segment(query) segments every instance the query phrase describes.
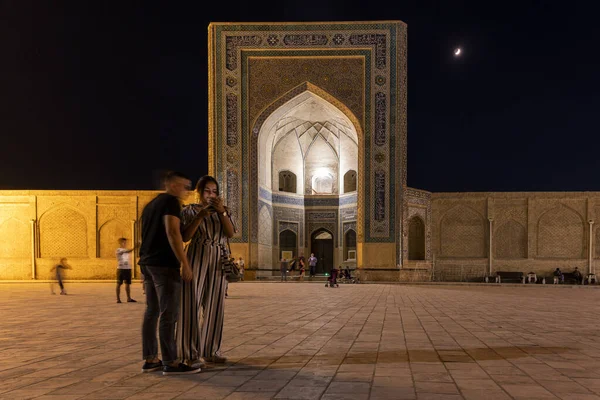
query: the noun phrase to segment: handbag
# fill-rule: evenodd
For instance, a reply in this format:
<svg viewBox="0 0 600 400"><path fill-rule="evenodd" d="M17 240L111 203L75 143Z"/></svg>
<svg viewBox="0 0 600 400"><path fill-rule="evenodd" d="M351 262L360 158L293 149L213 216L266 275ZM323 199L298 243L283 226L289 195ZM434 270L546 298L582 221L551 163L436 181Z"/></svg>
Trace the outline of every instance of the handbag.
<svg viewBox="0 0 600 400"><path fill-rule="evenodd" d="M241 280L241 275L239 267L231 256L231 252L229 244L229 240L227 238L227 247L221 245L221 255L220 259L221 267L226 278L227 282L236 282Z"/></svg>

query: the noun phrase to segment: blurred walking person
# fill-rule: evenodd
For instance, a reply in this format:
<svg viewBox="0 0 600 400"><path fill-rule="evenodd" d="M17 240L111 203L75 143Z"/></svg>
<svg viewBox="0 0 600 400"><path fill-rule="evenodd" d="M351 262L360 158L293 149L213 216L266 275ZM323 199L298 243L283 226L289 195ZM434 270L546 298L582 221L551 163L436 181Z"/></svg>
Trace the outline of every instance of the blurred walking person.
<svg viewBox="0 0 600 400"><path fill-rule="evenodd" d="M59 263L51 268L50 272L54 272L57 283L60 288L60 295L67 295L64 285L63 281L64 277L64 270L73 268L68 264L67 258L61 258ZM54 281L51 285L51 293L55 295L54 288Z"/></svg>

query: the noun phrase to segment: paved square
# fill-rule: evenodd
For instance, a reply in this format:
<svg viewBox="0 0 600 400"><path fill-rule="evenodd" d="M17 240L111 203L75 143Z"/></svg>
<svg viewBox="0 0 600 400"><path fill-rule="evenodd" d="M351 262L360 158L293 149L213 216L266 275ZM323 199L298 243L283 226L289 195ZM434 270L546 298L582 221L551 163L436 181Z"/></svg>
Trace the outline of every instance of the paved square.
<svg viewBox="0 0 600 400"><path fill-rule="evenodd" d="M243 283L229 285L223 349L231 362L221 367L210 366L197 375L163 377L160 373L142 374L140 327L144 306L139 283L133 285L133 295L141 302L116 304L113 283L67 283L68 296L51 295L46 283L0 284L0 399L344 399L600 399L600 291L595 287L557 287L536 285L522 287L361 284L326 289L322 283Z"/></svg>

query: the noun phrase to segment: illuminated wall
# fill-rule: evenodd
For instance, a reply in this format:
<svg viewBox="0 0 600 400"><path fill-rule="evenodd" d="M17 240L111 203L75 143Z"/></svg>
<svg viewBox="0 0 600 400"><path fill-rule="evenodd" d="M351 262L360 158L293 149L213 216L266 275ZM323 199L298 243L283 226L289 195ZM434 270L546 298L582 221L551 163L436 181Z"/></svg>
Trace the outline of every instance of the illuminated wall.
<svg viewBox="0 0 600 400"><path fill-rule="evenodd" d="M431 193L431 250L435 256L436 269L450 279L455 279L457 274L480 275L489 270L491 257L492 271L520 271L525 273L532 271L548 276L558 267L567 272L577 267L583 273L587 272L590 259L594 271L600 260L600 232L598 223L600 219L600 193L592 192L512 192L508 193Z"/></svg>
<svg viewBox="0 0 600 400"><path fill-rule="evenodd" d="M50 269L63 257L67 257L74 270L67 271L67 279L115 279L116 260L115 253L118 237L136 238L138 232L136 224L143 208L158 192L143 191L0 191L0 280L51 279ZM140 275L136 265L136 276Z"/></svg>
<svg viewBox="0 0 600 400"><path fill-rule="evenodd" d="M557 267L568 270L576 267L587 273L590 251L593 265L600 266L600 225L589 221L600 221L600 193L587 192L434 193L407 188L404 202L405 228L403 233L404 269L417 265L429 268L435 263L436 273L445 275L450 281L458 274L481 274L490 266L490 233L492 234L492 270L534 271L547 274ZM143 207L159 192L147 191L0 191L0 280L52 279L50 268L65 256L74 269L68 272L68 279L115 280L116 259L114 254L118 237L137 238L139 234L138 223ZM278 234L284 229L294 230L295 223L298 227L299 252L308 252L308 236L317 227L328 227L336 238L336 263L341 263L342 239L349 229L355 229L356 211L353 195L333 206L295 209L289 198L281 194L274 196L264 192L269 201L261 199L261 243L265 257L276 260ZM391 280L402 279L402 268L399 273L390 274L380 279ZM321 204L329 199L314 197ZM410 243L421 239L424 243Z"/></svg>

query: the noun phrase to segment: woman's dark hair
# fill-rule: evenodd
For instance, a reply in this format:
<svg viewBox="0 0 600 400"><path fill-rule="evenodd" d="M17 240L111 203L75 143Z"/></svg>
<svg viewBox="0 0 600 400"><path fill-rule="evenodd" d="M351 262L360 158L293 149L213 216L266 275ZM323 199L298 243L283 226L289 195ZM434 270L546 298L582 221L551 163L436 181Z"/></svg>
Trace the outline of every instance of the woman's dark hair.
<svg viewBox="0 0 600 400"><path fill-rule="evenodd" d="M197 193L202 194L204 190L207 183L211 182L215 184L217 188L217 194L220 194L218 181L213 177L209 175L204 175L206 176L201 177L198 181L195 189Z"/></svg>

